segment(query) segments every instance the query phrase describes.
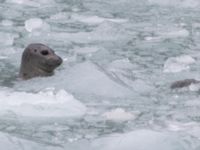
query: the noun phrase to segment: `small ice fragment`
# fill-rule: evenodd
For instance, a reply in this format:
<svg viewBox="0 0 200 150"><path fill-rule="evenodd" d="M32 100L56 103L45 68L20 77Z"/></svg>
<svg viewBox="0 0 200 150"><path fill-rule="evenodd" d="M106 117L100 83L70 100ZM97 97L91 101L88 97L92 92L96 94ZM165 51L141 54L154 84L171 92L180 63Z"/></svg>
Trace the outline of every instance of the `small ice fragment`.
<svg viewBox="0 0 200 150"><path fill-rule="evenodd" d="M21 5L25 5L35 7L39 7L43 5L41 4L47 4L45 5L49 4L53 4L56 2L53 0L39 0L41 1L33 0L6 0L6 3L17 4Z"/></svg>
<svg viewBox="0 0 200 150"><path fill-rule="evenodd" d="M149 36L144 38L146 39L145 40L149 41L153 39L153 37Z"/></svg>
<svg viewBox="0 0 200 150"><path fill-rule="evenodd" d="M133 64L131 63L129 59L125 58L126 59L119 59L114 61L109 64L109 69L113 68L126 69L132 69L133 68Z"/></svg>
<svg viewBox="0 0 200 150"><path fill-rule="evenodd" d="M7 33L5 32L0 32L0 43L2 47L3 45L8 46L13 45L14 41L14 39L18 37L18 34Z"/></svg>
<svg viewBox="0 0 200 150"><path fill-rule="evenodd" d="M117 108L108 112L105 112L102 116L106 118L107 120L118 121L123 121L132 120L136 118L136 116L129 112L127 112L123 109L121 108Z"/></svg>
<svg viewBox="0 0 200 150"><path fill-rule="evenodd" d="M183 129L179 126L175 124L169 124L168 129L171 131L179 131Z"/></svg>
<svg viewBox="0 0 200 150"><path fill-rule="evenodd" d="M190 67L189 65L193 64L195 61L195 59L188 55L180 55L182 56L168 58L164 65L164 72L170 73L170 72L172 73L181 72L181 71L189 69Z"/></svg>
<svg viewBox="0 0 200 150"><path fill-rule="evenodd" d="M169 6L178 7L193 8L198 7L200 4L198 0L175 0L177 1L171 0L148 0L150 3L159 5L164 6Z"/></svg>
<svg viewBox="0 0 200 150"><path fill-rule="evenodd" d="M193 92L198 91L199 91L200 87L200 84L191 84L189 87L190 92L191 91L195 91Z"/></svg>
<svg viewBox="0 0 200 150"><path fill-rule="evenodd" d="M63 61L68 61L68 58L63 58Z"/></svg>
<svg viewBox="0 0 200 150"><path fill-rule="evenodd" d="M78 15L74 15L71 17L75 20L86 23L91 24L97 24L101 23L105 21L108 21L116 23L123 23L128 21L126 19L114 18L107 18L96 16L88 16Z"/></svg>
<svg viewBox="0 0 200 150"><path fill-rule="evenodd" d="M50 26L41 19L39 18L32 18L25 21L25 29L29 32L31 32L37 29L43 29L48 30L49 27Z"/></svg>
<svg viewBox="0 0 200 150"><path fill-rule="evenodd" d="M2 20L1 24L4 26L12 26L13 24L14 23L10 20Z"/></svg>
<svg viewBox="0 0 200 150"><path fill-rule="evenodd" d="M171 38L176 37L174 38L179 37L186 37L190 34L189 33L187 30L183 29L179 29L178 31L172 31L164 34L163 36L165 36L169 38Z"/></svg>
<svg viewBox="0 0 200 150"><path fill-rule="evenodd" d="M26 1L22 0L7 0L6 2L11 3L22 4Z"/></svg>

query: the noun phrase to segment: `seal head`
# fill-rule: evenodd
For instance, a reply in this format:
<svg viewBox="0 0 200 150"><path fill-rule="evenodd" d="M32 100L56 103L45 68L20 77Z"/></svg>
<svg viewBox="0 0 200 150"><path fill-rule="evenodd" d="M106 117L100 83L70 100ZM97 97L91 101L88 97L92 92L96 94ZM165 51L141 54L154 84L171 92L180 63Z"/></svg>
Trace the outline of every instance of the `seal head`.
<svg viewBox="0 0 200 150"><path fill-rule="evenodd" d="M20 78L24 79L28 79L39 76L49 76L53 75L54 71L54 69L58 67L62 62L62 58L55 54L53 50L47 46L43 44L39 43L34 43L29 45L25 48L25 49L22 55L20 71L20 75L19 73Z"/></svg>

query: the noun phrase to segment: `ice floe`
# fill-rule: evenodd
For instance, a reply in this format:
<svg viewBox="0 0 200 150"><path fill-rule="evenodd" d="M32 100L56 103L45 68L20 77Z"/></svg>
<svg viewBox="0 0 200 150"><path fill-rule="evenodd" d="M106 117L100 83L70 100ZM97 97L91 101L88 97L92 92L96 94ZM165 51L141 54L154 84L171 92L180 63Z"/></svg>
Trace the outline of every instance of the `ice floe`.
<svg viewBox="0 0 200 150"><path fill-rule="evenodd" d="M191 8L198 7L200 4L198 0L174 0L176 1L172 0L164 0L166 1L160 0L148 0L150 3L155 4L161 5L163 6L167 6L180 7L184 7L188 8L186 7Z"/></svg>
<svg viewBox="0 0 200 150"><path fill-rule="evenodd" d="M44 21L40 18L32 18L25 21L25 29L29 32L33 32L35 30L40 30L38 29L43 30L48 30L49 29L49 25Z"/></svg>
<svg viewBox="0 0 200 150"><path fill-rule="evenodd" d="M182 56L172 57L167 59L164 65L164 72L168 73L172 72L171 73L181 72L181 71L189 69L191 64L195 63L195 59L192 57L188 55L180 55Z"/></svg>
<svg viewBox="0 0 200 150"><path fill-rule="evenodd" d="M46 118L53 117L79 117L85 114L86 110L86 107L82 103L77 100L70 94L63 90L55 91L50 89L48 90L39 92L39 93L17 92L10 91L6 91L2 90L0 93L0 106L1 104L0 115L10 114L9 113L11 112L19 116L26 117L33 117L37 118L42 117L48 117Z"/></svg>
<svg viewBox="0 0 200 150"><path fill-rule="evenodd" d="M106 112L103 114L102 115L106 120L119 121L124 121L133 120L137 118L138 112L134 114L130 112L128 112L121 108L118 108L114 109L110 111Z"/></svg>
<svg viewBox="0 0 200 150"><path fill-rule="evenodd" d="M15 136L5 133L0 133L0 145L1 149L8 150L23 150L21 149L30 150L36 150L34 149L41 150L64 150L58 146L54 146L46 144L39 143L29 140L25 139Z"/></svg>
<svg viewBox="0 0 200 150"><path fill-rule="evenodd" d="M99 150L147 150L188 150L188 146L184 142L179 136L172 133L153 131L154 130L140 129L142 130L138 130L127 133L121 134L112 134L109 136L102 138L98 139L92 143L92 149Z"/></svg>

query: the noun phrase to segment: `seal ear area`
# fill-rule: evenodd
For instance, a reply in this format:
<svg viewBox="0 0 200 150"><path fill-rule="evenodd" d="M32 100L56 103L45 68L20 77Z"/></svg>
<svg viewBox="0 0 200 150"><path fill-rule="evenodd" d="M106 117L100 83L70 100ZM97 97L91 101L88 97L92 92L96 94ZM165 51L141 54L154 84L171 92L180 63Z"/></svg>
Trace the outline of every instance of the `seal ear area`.
<svg viewBox="0 0 200 150"><path fill-rule="evenodd" d="M24 61L29 62L31 55L30 51L32 50L28 48L28 47L24 49L26 50L23 51L22 57L22 61Z"/></svg>
<svg viewBox="0 0 200 150"><path fill-rule="evenodd" d="M38 49L36 48L27 47L26 49L25 47L24 54L28 55L32 55L33 53L33 55L38 53Z"/></svg>

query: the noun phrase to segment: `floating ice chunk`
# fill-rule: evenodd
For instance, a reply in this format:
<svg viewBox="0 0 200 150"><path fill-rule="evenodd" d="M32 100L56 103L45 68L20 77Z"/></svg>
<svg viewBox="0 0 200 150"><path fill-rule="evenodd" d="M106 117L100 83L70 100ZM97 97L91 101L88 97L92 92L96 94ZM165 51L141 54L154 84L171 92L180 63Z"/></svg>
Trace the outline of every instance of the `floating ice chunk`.
<svg viewBox="0 0 200 150"><path fill-rule="evenodd" d="M92 40L94 38L96 40L106 41L119 40L119 41L125 39L129 39L129 35L130 36L128 32L121 26L117 24L110 22L105 22L101 24L96 28L96 30L92 32L90 36L91 36Z"/></svg>
<svg viewBox="0 0 200 150"><path fill-rule="evenodd" d="M195 61L195 59L188 55L183 55L176 57L172 57L168 59L167 60L164 65L164 72L173 72L173 73L177 72L181 72L181 71L189 69L190 67L189 65L193 64Z"/></svg>
<svg viewBox="0 0 200 150"><path fill-rule="evenodd" d="M89 24L97 24L101 23L105 21L109 21L117 23L123 23L128 21L124 19L119 19L115 18L111 19L109 18L105 18L97 16L88 16L78 15L76 14L72 16L72 19L82 22Z"/></svg>
<svg viewBox="0 0 200 150"><path fill-rule="evenodd" d="M60 12L60 13L55 14L50 17L50 19L55 20L59 20L57 21L63 20L61 21L65 20L69 20L70 19L70 15L68 13L64 12Z"/></svg>
<svg viewBox="0 0 200 150"><path fill-rule="evenodd" d="M55 4L55 1L53 0L39 0L41 1L35 0L37 2L43 4Z"/></svg>
<svg viewBox="0 0 200 150"><path fill-rule="evenodd" d="M28 0L6 0L7 3L11 3L22 4L26 2Z"/></svg>
<svg viewBox="0 0 200 150"><path fill-rule="evenodd" d="M117 23L124 23L128 21L129 20L124 19L114 18L112 19L107 19L105 20Z"/></svg>
<svg viewBox="0 0 200 150"><path fill-rule="evenodd" d="M92 95L99 96L116 98L117 97L129 97L135 95L135 93L131 90L125 86L119 84L111 77L107 74L105 73L103 69L93 63L89 61L83 63L79 63L75 65L64 69L54 76L47 78L37 78L24 82L20 82L18 85L17 83L15 88L17 89L28 90L26 89L37 91L38 89L42 89L48 86L49 87L55 87L59 89L61 88L66 89L71 92L78 94L90 96ZM67 66L67 63L66 65L63 66ZM31 84L32 86L29 85Z"/></svg>
<svg viewBox="0 0 200 150"><path fill-rule="evenodd" d="M168 130L173 131L180 131L184 129L180 126L176 124L169 124L168 126Z"/></svg>
<svg viewBox="0 0 200 150"><path fill-rule="evenodd" d="M146 130L145 129L141 130L133 131L132 132L121 134L113 134L107 137L101 138L94 141L91 145L92 145L92 149L99 150L147 150L186 150L190 149L188 145L183 141L181 139L179 136L173 134L162 132L158 132L150 130Z"/></svg>
<svg viewBox="0 0 200 150"><path fill-rule="evenodd" d="M40 40L40 41L44 40L49 42L51 41L56 42L60 42L61 44L66 43L75 42L73 41L80 43L88 43L101 42L120 41L120 42L130 38L130 35L124 30L125 29L119 26L121 25L110 23L112 22L106 22L101 24L92 31L90 32L76 32L72 33L66 32L48 32L48 36L42 37L37 36L33 35L26 38L26 41ZM43 30L45 30L45 27L42 27ZM54 37L53 41L52 38L52 37Z"/></svg>
<svg viewBox="0 0 200 150"><path fill-rule="evenodd" d="M181 122L167 122L167 129L170 131L175 131L184 132L192 136L192 137L196 137L196 138L200 139L200 128L199 123L195 122L189 122L185 123Z"/></svg>
<svg viewBox="0 0 200 150"><path fill-rule="evenodd" d="M189 86L189 90L192 91L199 91L200 87L200 86L199 82L198 84L192 84Z"/></svg>
<svg viewBox="0 0 200 150"><path fill-rule="evenodd" d="M174 31L170 31L166 33L161 33L160 35L165 38L174 38L181 37L185 37L189 36L189 31L185 29L177 29Z"/></svg>
<svg viewBox="0 0 200 150"><path fill-rule="evenodd" d="M144 38L146 41L150 41L154 39L154 37L148 36Z"/></svg>
<svg viewBox="0 0 200 150"><path fill-rule="evenodd" d="M6 3L12 3L14 4L25 5L34 7L38 7L42 5L40 4L54 4L55 3L54 0L39 0L41 1L33 0L6 0Z"/></svg>
<svg viewBox="0 0 200 150"><path fill-rule="evenodd" d="M164 0L166 1L160 0L148 0L150 3L155 4L167 6L180 7L187 7L191 8L189 7L193 8L199 6L200 4L198 0L175 0L177 1L171 0Z"/></svg>
<svg viewBox="0 0 200 150"><path fill-rule="evenodd" d="M6 0L6 3L17 4L22 5L26 5L36 7L40 6L39 3L35 2L31 0Z"/></svg>
<svg viewBox="0 0 200 150"><path fill-rule="evenodd" d="M13 45L14 41L14 39L18 37L18 34L7 33L5 32L0 32L0 43L1 47L4 46L9 46Z"/></svg>
<svg viewBox="0 0 200 150"><path fill-rule="evenodd" d="M113 68L128 69L132 69L133 68L133 64L131 63L129 59L125 58L126 59L122 59L116 60L109 64L109 67L110 69Z"/></svg>
<svg viewBox="0 0 200 150"><path fill-rule="evenodd" d="M156 35L152 36L146 36L143 38L147 41L151 41L150 42L154 41L155 42L159 42L160 40L169 39L180 38L184 38L189 36L189 31L185 29L182 28L172 27L171 28L167 27L168 28L166 31L166 27L160 26L162 27L159 27L158 31L159 31Z"/></svg>
<svg viewBox="0 0 200 150"><path fill-rule="evenodd" d="M4 26L12 26L13 24L14 23L10 20L2 20L1 24Z"/></svg>
<svg viewBox="0 0 200 150"><path fill-rule="evenodd" d="M55 92L51 90L47 90L42 92L36 93L17 92L1 91L0 94L0 114L2 115L7 113L8 112L12 112L18 115L26 117L75 117L79 117L85 114L86 110L86 108L82 103L77 100L71 95L64 90L61 90L57 92Z"/></svg>
<svg viewBox="0 0 200 150"><path fill-rule="evenodd" d="M103 22L104 20L105 22L105 19L97 16L89 16L91 17L88 16L74 15L71 17L75 20L86 23L93 24L98 24Z"/></svg>
<svg viewBox="0 0 200 150"><path fill-rule="evenodd" d="M41 19L39 18L32 18L25 21L25 29L29 32L33 32L35 30L40 29L45 30L49 30L49 25Z"/></svg>
<svg viewBox="0 0 200 150"><path fill-rule="evenodd" d="M138 79L134 81L131 86L133 87L135 92L142 93L147 93L153 91L151 90L155 90L154 89L151 84L147 83L146 82L146 81L139 79Z"/></svg>
<svg viewBox="0 0 200 150"><path fill-rule="evenodd" d="M85 47L81 48L74 48L74 51L79 54L84 54L97 52L99 49L98 47Z"/></svg>
<svg viewBox="0 0 200 150"><path fill-rule="evenodd" d="M13 136L9 134L5 133L0 133L0 145L1 149L8 150L23 150L21 149L30 150L56 150L54 149L59 150L64 150L58 146L56 147L57 146L52 146L45 144L40 143L31 141Z"/></svg>
<svg viewBox="0 0 200 150"><path fill-rule="evenodd" d="M184 106L189 107L200 107L200 103L199 99L193 99L195 100L190 100L185 102L184 105Z"/></svg>
<svg viewBox="0 0 200 150"><path fill-rule="evenodd" d="M115 97L124 97L132 95L132 91L130 90L126 87L124 87L113 80L106 74L99 67L95 65L90 62L84 62L86 63L79 64L68 70L67 71L67 75L65 72L60 78L64 79L61 81L65 81L65 86L68 86L69 89L79 93L86 94L86 93L89 94L102 96Z"/></svg>
<svg viewBox="0 0 200 150"><path fill-rule="evenodd" d="M6 47L1 47L0 50L0 59L2 59L11 58L12 56L16 58L17 60L16 55L12 55L16 53L16 49L15 49L11 46L8 47L6 44ZM14 61L14 59L11 60Z"/></svg>
<svg viewBox="0 0 200 150"><path fill-rule="evenodd" d="M139 93L146 93L152 91L153 88L144 81L140 79L136 79L133 72L134 68L137 67L137 66L133 64L127 59L118 59L120 60L116 60L109 64L108 69L109 72L111 76L115 79L120 83L123 85L123 84L132 89L136 92Z"/></svg>
<svg viewBox="0 0 200 150"><path fill-rule="evenodd" d="M123 109L121 108L117 108L108 112L106 112L101 116L105 117L106 120L119 121L124 121L133 120L138 116L136 115L135 115L129 112L127 112Z"/></svg>

